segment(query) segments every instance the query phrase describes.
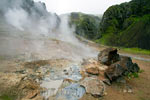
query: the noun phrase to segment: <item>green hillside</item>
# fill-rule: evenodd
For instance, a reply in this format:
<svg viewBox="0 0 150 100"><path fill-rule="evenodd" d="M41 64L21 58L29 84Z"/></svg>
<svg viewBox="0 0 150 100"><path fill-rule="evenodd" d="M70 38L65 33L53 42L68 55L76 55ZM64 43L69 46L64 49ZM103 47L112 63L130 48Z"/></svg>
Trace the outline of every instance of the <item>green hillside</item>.
<svg viewBox="0 0 150 100"><path fill-rule="evenodd" d="M104 15L100 24L99 29L99 34L101 33L103 37L96 41L107 45L115 46L128 47L135 47L145 49L150 49L150 0L132 0L132 1L128 3L124 3L119 5L115 5L108 8L104 14Z"/></svg>
<svg viewBox="0 0 150 100"><path fill-rule="evenodd" d="M99 26L101 19L102 18L94 15L92 15L81 13L77 13L73 12L75 13L71 13L70 20L70 25L73 26L71 25L75 26L75 33L80 36L82 36L88 39L93 40L100 38L99 30Z"/></svg>

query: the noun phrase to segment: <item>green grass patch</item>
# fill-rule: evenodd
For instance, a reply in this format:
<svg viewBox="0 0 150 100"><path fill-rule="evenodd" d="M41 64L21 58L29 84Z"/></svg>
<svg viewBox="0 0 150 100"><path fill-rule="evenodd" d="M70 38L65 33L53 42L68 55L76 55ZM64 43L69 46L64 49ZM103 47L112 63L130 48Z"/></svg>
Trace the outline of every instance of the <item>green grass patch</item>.
<svg viewBox="0 0 150 100"><path fill-rule="evenodd" d="M139 75L145 71L143 70L139 70L139 72L135 72L131 73L133 72L128 73L126 77L128 78L126 79L130 79L128 80L135 78L139 78Z"/></svg>
<svg viewBox="0 0 150 100"><path fill-rule="evenodd" d="M16 97L14 96L2 95L0 96L0 100L15 100Z"/></svg>
<svg viewBox="0 0 150 100"><path fill-rule="evenodd" d="M135 72L133 73L128 73L127 78L130 79L135 78L139 78L139 73Z"/></svg>
<svg viewBox="0 0 150 100"><path fill-rule="evenodd" d="M121 48L121 50L122 50L129 53L140 54L150 55L150 50L148 50L137 48Z"/></svg>

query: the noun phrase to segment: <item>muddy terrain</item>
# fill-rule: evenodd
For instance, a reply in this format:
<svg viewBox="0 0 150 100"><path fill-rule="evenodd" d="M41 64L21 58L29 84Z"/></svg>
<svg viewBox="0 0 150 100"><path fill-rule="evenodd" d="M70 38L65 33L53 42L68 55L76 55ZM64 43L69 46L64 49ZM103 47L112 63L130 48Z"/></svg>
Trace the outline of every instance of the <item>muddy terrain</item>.
<svg viewBox="0 0 150 100"><path fill-rule="evenodd" d="M134 55L128 54L124 52L119 51L120 56L126 54L126 56L130 56L132 58L133 62L138 64L140 68L140 72L138 77L129 79L129 78L109 83L108 79L103 76L105 71L109 67L99 63L97 59L98 53L100 49L101 52L104 48L94 49L93 55L88 55L86 50L85 54L81 51L76 50L82 48L76 47L71 44L56 40L48 40L44 41L44 46L45 44L46 48L40 55L39 50L37 53L33 51L31 54L26 53L22 55L12 56L1 56L0 75L0 100L116 100L116 96L118 100L124 100L128 99L133 100L150 100L149 90L150 88L149 83L150 85L150 79L149 75L150 71L150 63L149 61L150 57L142 55ZM29 41L25 41L21 43L28 45L25 47L29 47L28 42L33 42ZM86 43L87 47L91 46L91 43ZM93 45L92 48L96 48Z"/></svg>
<svg viewBox="0 0 150 100"><path fill-rule="evenodd" d="M1 32L0 44L1 46L0 51L0 100L100 100L116 100L116 95L119 100L124 100L128 99L133 100L150 100L149 92L150 86L149 87L150 81L149 75L150 71L150 56L148 55L130 54L119 50L117 55L116 49L109 49L105 51L105 49L109 47L104 46L100 46L94 43L83 38L78 38L73 42L69 42L61 40L58 40L58 38L50 38L43 36L34 37L22 35L14 35L23 31L16 30L12 27L8 25L5 26L3 25ZM116 75L118 75L124 78L117 81L111 80L115 77L106 71L110 66L115 67L115 64L122 64L120 65L126 67L126 65L120 63L124 63L128 62L132 64L137 63L140 68L140 72L136 78L130 77L130 79L125 77L121 73L123 70ZM123 62L121 60L123 56L127 56L132 58L132 60L128 59ZM111 52L112 54L108 62L106 58ZM105 77L105 74L109 76L109 78ZM10 35L11 31L15 33ZM113 71L112 73L115 75Z"/></svg>

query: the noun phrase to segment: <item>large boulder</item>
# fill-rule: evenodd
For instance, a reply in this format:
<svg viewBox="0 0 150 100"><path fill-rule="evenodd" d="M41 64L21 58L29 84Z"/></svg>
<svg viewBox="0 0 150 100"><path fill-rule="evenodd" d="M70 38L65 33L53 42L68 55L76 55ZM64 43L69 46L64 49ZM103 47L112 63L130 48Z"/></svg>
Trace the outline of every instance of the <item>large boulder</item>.
<svg viewBox="0 0 150 100"><path fill-rule="evenodd" d="M85 79L80 82L80 85L84 87L86 91L86 93L91 94L91 95L96 97L103 96L105 91L105 86L103 82L97 78L93 77L86 77Z"/></svg>
<svg viewBox="0 0 150 100"><path fill-rule="evenodd" d="M120 56L121 60L109 66L107 70L105 72L106 77L108 77L108 79L112 81L117 79L119 77L126 75L131 72L131 73L138 72L140 68L139 67L136 63L133 63L130 57L121 56L121 58Z"/></svg>
<svg viewBox="0 0 150 100"><path fill-rule="evenodd" d="M118 61L119 61L120 57L119 58L119 54L117 54L117 49L113 48L108 48L106 49L105 49L98 54L98 61L103 64L106 65L110 65Z"/></svg>

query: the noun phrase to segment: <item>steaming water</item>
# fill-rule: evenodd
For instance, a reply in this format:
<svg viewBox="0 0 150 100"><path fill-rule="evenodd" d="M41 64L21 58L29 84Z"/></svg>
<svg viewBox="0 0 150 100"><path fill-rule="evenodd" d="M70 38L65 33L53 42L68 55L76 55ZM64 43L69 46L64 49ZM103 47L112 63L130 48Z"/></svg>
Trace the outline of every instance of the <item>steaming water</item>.
<svg viewBox="0 0 150 100"><path fill-rule="evenodd" d="M51 96L56 95L55 98L55 100L59 99L60 100L60 98L66 100L77 100L81 98L84 94L85 93L85 89L82 87L77 83L65 83L67 82L62 80L66 79L70 79L74 81L78 82L82 77L80 73L80 66L78 65L72 65L68 67L63 69L52 68L50 71L50 75L44 78L44 79L41 84L41 87L43 87L47 89L46 91L41 94L46 98L50 97Z"/></svg>
<svg viewBox="0 0 150 100"><path fill-rule="evenodd" d="M45 92L41 94L46 98L47 98L56 94L61 85L62 85L63 81L64 80L52 80L48 79L50 80L44 80L41 85L41 87L45 88L48 90Z"/></svg>
<svg viewBox="0 0 150 100"><path fill-rule="evenodd" d="M85 89L82 87L77 83L72 83L74 84L69 84L71 85L67 86L57 93L56 98L56 100L60 100L60 98L63 98L65 100L79 100L85 93Z"/></svg>

